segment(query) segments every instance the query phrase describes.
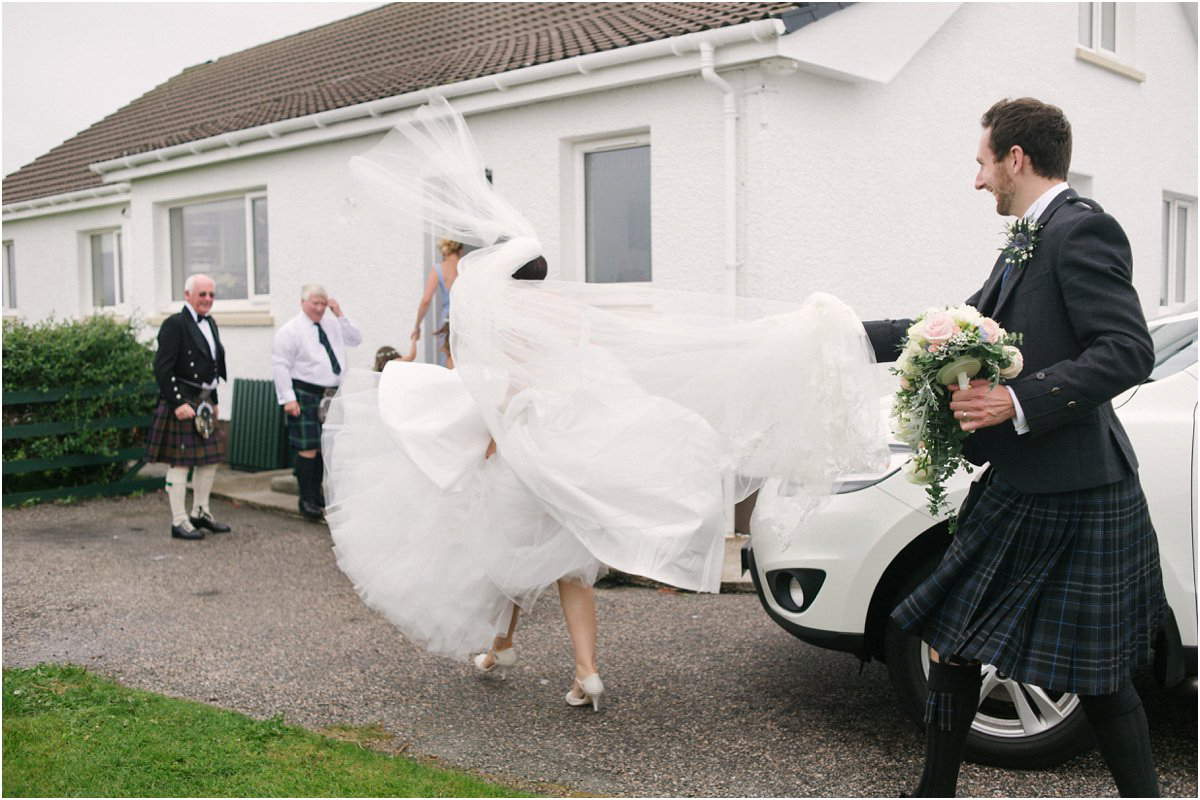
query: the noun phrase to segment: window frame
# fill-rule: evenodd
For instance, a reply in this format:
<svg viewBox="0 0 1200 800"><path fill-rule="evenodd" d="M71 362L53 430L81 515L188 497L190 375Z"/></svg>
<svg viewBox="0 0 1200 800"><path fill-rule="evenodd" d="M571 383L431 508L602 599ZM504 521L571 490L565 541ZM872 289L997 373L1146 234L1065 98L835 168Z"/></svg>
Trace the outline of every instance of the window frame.
<svg viewBox="0 0 1200 800"><path fill-rule="evenodd" d="M1077 18L1081 29L1085 13L1090 14L1090 36L1087 42L1081 41L1083 31L1079 29L1076 39L1076 59L1086 62L1139 82L1144 82L1146 78L1144 73L1135 68L1135 2L1113 2L1112 27L1113 45L1111 49L1104 45L1104 6L1108 3L1077 3Z"/></svg>
<svg viewBox="0 0 1200 800"><path fill-rule="evenodd" d="M594 153L651 146L651 202L650 207L651 223L651 280L631 283L652 285L654 276L653 263L653 149L650 131L646 129L624 132L575 141L572 148L573 198L572 202L573 216L570 270L563 270L563 279L587 282L587 214L586 155Z"/></svg>
<svg viewBox="0 0 1200 800"><path fill-rule="evenodd" d="M3 284L2 299L4 312L14 312L18 309L17 292L15 246L14 241L10 239L2 241L3 251L3 274L2 278Z"/></svg>
<svg viewBox="0 0 1200 800"><path fill-rule="evenodd" d="M125 243L124 230L120 226L81 231L84 242L83 251L85 255L84 273L86 277L85 283L87 288L86 305L90 310L125 310L128 306L128 289L125 283L126 273ZM116 297L116 302L111 305L96 304L96 265L94 259L94 238L110 235L114 237L113 242Z"/></svg>
<svg viewBox="0 0 1200 800"><path fill-rule="evenodd" d="M167 267L165 290L167 307L172 307L183 301L183 287L186 277L180 271L179 297L176 297L176 276L175 247L171 217L174 210L188 207L241 199L245 243L247 296L238 298L222 296L219 291L216 300L220 302L222 311L257 310L270 306L270 256L269 233L270 202L266 187L173 200L160 205L165 235L165 263ZM267 235L265 256L267 260L266 291L258 293L256 240L255 235L254 204L259 199L266 203Z"/></svg>
<svg viewBox="0 0 1200 800"><path fill-rule="evenodd" d="M1164 192L1162 199L1162 250L1160 254L1158 303L1160 311L1167 311L1185 306L1197 298L1197 198L1171 192ZM1178 215L1181 208L1187 212L1186 229L1182 232L1185 255L1182 265L1178 261L1178 250L1180 243L1180 235ZM1181 276L1184 282L1183 295L1179 295L1179 283Z"/></svg>

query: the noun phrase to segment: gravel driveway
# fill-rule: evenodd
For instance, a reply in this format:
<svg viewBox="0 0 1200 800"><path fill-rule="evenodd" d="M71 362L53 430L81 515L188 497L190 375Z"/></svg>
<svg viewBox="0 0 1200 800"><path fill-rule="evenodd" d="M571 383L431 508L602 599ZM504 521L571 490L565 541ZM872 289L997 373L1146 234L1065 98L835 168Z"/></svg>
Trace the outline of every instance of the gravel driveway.
<svg viewBox="0 0 1200 800"><path fill-rule="evenodd" d="M3 512L3 657L5 666L28 666L41 662L73 662L131 685L265 717L279 713L306 727L379 723L393 736L393 748L550 792L658 796L893 796L914 787L921 767L922 740L896 704L883 666L874 662L861 671L855 658L802 645L767 620L753 594L695 595L624 586L599 586L599 657L609 705L603 714L567 707L562 699L573 670L569 644L552 591L523 619L516 644L521 662L507 682L477 676L468 668L409 646L387 622L363 606L334 562L326 527L217 500L215 516L234 525L234 533L193 543L169 539L165 497L155 495ZM1197 796L1197 720L1196 694L1166 695L1141 679L1162 786L1168 796ZM1094 752L1051 772L1023 772L964 765L960 796L1113 796L1116 789Z"/></svg>

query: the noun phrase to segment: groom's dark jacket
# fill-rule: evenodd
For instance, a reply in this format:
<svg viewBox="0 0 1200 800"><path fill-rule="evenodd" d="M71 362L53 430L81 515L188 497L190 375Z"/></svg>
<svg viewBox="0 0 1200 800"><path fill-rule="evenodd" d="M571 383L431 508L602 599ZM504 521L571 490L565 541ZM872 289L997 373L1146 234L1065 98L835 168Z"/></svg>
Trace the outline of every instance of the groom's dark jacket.
<svg viewBox="0 0 1200 800"><path fill-rule="evenodd" d="M1146 379L1155 364L1152 342L1131 277L1132 263L1129 243L1119 224L1096 204L1068 190L1057 196L1039 218L1040 228L1031 258L1022 267L1015 267L1003 287L1004 258L1001 254L984 286L966 301L1009 331L1023 334L1024 371L1010 382L1024 412L1030 432L1018 436L1012 421L976 431L964 443L964 455L974 464L990 462L1000 479L1023 492L1034 493L1077 491L1119 481L1138 469L1134 451L1110 401L1114 396ZM865 327L879 361L895 361L911 320L866 321Z"/></svg>

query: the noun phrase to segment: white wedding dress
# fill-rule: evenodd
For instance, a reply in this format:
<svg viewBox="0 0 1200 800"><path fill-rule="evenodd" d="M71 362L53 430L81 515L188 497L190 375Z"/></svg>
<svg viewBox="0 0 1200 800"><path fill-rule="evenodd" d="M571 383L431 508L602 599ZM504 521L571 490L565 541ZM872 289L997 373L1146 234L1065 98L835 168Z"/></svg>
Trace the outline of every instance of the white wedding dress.
<svg viewBox="0 0 1200 800"><path fill-rule="evenodd" d="M564 576L592 583L607 566L691 590L718 591L724 547L726 502L745 496L771 478L769 507L787 509L786 525L799 524L797 509L811 508L832 491L840 474L866 471L887 460L878 379L860 322L850 309L830 295L816 294L800 305L658 290L649 287L512 280L512 273L543 250L525 219L490 188L464 122L439 98L351 166L390 208L420 216L438 235L483 246L462 259L453 293L452 349L457 369L393 361L381 374L350 370L330 408L323 435L329 522L338 562L366 603L387 616L409 639L454 658L485 649L508 627L512 606L528 607L543 590ZM491 439L497 452L483 458Z"/></svg>

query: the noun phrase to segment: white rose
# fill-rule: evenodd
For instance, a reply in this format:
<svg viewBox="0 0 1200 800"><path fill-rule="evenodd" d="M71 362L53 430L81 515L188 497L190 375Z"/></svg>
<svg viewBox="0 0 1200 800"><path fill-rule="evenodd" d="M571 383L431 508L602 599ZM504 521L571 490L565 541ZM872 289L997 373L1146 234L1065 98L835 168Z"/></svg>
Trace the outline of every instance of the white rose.
<svg viewBox="0 0 1200 800"><path fill-rule="evenodd" d="M898 441L911 445L915 442L919 432L910 419L906 417L897 415L891 418L891 431Z"/></svg>
<svg viewBox="0 0 1200 800"><path fill-rule="evenodd" d="M1010 366L999 370L999 376L1006 380L1014 378L1019 375L1023 368L1023 358L1022 354L1018 348L1011 346L1004 346L1004 353L1010 358Z"/></svg>
<svg viewBox="0 0 1200 800"><path fill-rule="evenodd" d="M923 485L928 484L932 482L932 475L928 467L924 467L918 466L916 460L911 460L904 466L904 472L907 479L914 484Z"/></svg>
<svg viewBox="0 0 1200 800"><path fill-rule="evenodd" d="M984 318L974 307L965 305L953 308L950 315L964 328L977 327L981 324Z"/></svg>

